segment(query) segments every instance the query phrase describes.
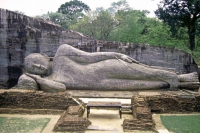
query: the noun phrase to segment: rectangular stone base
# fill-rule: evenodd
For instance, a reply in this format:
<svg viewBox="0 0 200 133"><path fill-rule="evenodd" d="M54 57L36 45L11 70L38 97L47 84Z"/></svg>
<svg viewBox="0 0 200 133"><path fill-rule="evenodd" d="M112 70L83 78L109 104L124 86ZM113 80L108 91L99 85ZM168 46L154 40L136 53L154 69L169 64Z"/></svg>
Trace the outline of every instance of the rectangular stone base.
<svg viewBox="0 0 200 133"><path fill-rule="evenodd" d="M54 131L60 131L64 132L62 131L66 132L64 131L71 132L84 132L91 123L87 118L80 117L77 115L68 115L66 110L61 116L58 121L54 128Z"/></svg>

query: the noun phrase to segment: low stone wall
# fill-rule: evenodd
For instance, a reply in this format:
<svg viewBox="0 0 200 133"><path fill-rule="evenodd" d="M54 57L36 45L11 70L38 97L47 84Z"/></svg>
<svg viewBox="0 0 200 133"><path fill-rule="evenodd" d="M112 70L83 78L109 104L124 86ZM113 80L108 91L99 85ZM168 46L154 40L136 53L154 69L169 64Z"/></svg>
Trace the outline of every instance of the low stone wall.
<svg viewBox="0 0 200 133"><path fill-rule="evenodd" d="M123 123L122 127L123 125L123 131L126 132L133 132L133 130L149 131L155 131L154 126L154 124L152 120L148 119L139 120L137 119L124 119Z"/></svg>
<svg viewBox="0 0 200 133"><path fill-rule="evenodd" d="M63 112L63 110L51 109L32 109L16 108L1 108L0 110L0 114L18 114L22 115L23 114L28 115L26 114L31 115L39 114L42 115L61 115Z"/></svg>
<svg viewBox="0 0 200 133"><path fill-rule="evenodd" d="M81 100L73 98L72 96L65 92L59 93L47 93L40 91L34 91L16 90L1 90L0 93L0 108L9 108L16 109L14 108L33 109L50 109L63 110L67 110L69 106L76 106L80 104L84 105Z"/></svg>
<svg viewBox="0 0 200 133"><path fill-rule="evenodd" d="M198 112L200 111L199 106L200 108L200 94L196 93L196 96L195 94L191 94L183 92L181 93L179 92L176 94L177 93L167 92L165 94L161 94L157 93L156 95L147 95L140 93L142 94L138 96L141 98L144 98L146 103L151 110L152 112L163 113L185 113ZM134 99L134 98L135 97L131 98ZM132 101L134 101L133 99Z"/></svg>

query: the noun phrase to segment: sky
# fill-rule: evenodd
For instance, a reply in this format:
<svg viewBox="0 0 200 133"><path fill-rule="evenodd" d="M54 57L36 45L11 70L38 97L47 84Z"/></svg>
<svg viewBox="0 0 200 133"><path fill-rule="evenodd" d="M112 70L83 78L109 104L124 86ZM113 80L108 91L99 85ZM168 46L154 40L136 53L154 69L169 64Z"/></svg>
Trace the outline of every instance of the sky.
<svg viewBox="0 0 200 133"><path fill-rule="evenodd" d="M50 12L56 12L60 6L60 5L70 1L71 0L0 0L0 8L9 9L7 10L15 11L17 10L25 13L25 15L35 17L33 16L45 14L49 11ZM157 4L158 4L160 0L126 0L129 4L134 10L149 10L150 12L149 17L155 17L154 11L157 9ZM111 3L120 1L118 0L79 0L86 4L93 10L94 10L98 7L102 7L105 9L106 9L111 6Z"/></svg>

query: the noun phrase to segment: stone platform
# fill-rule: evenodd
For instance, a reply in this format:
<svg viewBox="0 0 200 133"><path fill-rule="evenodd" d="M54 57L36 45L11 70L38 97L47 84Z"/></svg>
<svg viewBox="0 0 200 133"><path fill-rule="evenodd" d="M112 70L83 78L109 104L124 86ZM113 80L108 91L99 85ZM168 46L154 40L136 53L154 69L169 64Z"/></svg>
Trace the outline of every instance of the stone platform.
<svg viewBox="0 0 200 133"><path fill-rule="evenodd" d="M200 94L200 92L196 92L185 90L175 91L159 90L140 91L100 91L94 90L96 91L92 90L67 90L67 93L71 94L73 97L80 98L113 98L126 99L130 99L133 97L131 96L138 95L140 93L145 93L145 95L149 95L148 94L149 91L152 95L152 92L163 94L169 93L180 96L191 96L191 94Z"/></svg>

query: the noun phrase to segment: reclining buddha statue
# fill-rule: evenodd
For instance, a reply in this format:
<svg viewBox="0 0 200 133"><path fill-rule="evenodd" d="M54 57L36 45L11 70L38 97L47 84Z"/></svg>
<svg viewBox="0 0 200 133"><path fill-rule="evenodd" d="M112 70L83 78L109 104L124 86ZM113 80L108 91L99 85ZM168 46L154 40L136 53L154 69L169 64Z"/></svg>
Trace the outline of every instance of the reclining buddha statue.
<svg viewBox="0 0 200 133"><path fill-rule="evenodd" d="M25 58L25 73L19 79L17 87L20 88L33 89L37 90L40 89L44 91L51 92L57 92L64 91L72 89L81 90L87 89L88 90L126 90L130 91L135 90L142 90L163 89L176 90L180 88L184 88L194 89L199 87L199 81L197 73L193 73L178 75L176 71L171 69L156 67L145 65L126 55L120 53L112 52L100 52L90 53L82 51L71 46L66 44L62 44L58 49L52 62L50 58L46 55L38 53L34 53L29 55Z"/></svg>

